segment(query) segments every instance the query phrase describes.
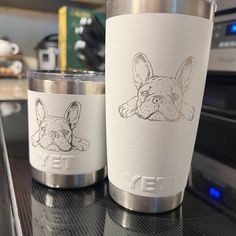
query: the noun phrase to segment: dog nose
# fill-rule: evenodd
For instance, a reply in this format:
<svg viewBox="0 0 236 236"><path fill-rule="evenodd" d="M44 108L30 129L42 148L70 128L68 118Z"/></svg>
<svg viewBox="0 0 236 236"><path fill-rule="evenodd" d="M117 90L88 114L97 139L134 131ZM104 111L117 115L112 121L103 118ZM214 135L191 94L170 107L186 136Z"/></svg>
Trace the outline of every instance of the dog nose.
<svg viewBox="0 0 236 236"><path fill-rule="evenodd" d="M60 137L58 133L55 131L51 131L50 134L51 137L54 138L59 138Z"/></svg>

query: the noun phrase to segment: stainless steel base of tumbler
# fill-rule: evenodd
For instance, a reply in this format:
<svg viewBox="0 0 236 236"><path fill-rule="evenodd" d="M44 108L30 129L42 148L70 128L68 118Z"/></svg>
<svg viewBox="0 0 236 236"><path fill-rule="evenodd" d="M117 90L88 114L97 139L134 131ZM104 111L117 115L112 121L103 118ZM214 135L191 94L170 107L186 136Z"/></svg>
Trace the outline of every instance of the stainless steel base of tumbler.
<svg viewBox="0 0 236 236"><path fill-rule="evenodd" d="M116 187L110 182L109 183L109 189L110 195L113 199L115 201L120 205L130 210L138 212L147 213L161 213L170 211L180 206L183 200L184 192L180 192L174 196L156 198L141 196L135 195L122 190Z"/></svg>
<svg viewBox="0 0 236 236"><path fill-rule="evenodd" d="M71 188L76 188L85 187L96 183L97 182L101 181L103 179L107 176L107 168L105 167L97 171L91 173L78 175L66 175L54 174L47 172L40 171L31 166L31 170L32 176L35 180L49 187L54 188L65 188L63 189Z"/></svg>

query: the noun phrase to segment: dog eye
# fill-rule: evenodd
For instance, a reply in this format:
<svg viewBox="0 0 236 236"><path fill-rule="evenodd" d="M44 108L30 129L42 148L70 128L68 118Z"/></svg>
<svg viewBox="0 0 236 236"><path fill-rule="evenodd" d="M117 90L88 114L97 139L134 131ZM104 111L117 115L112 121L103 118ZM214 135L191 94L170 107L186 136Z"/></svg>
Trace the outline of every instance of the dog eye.
<svg viewBox="0 0 236 236"><path fill-rule="evenodd" d="M158 104L159 102L159 98L155 97L156 98L152 98L154 99L152 100L154 104Z"/></svg>
<svg viewBox="0 0 236 236"><path fill-rule="evenodd" d="M141 96L143 96L147 97L149 95L148 91L143 91L142 93L141 91Z"/></svg>
<svg viewBox="0 0 236 236"><path fill-rule="evenodd" d="M155 96L152 101L154 104L158 104L159 102L163 102L163 98L165 98L161 95L159 96Z"/></svg>
<svg viewBox="0 0 236 236"><path fill-rule="evenodd" d="M67 130L63 130L63 134L66 135L70 134L69 133L69 131Z"/></svg>

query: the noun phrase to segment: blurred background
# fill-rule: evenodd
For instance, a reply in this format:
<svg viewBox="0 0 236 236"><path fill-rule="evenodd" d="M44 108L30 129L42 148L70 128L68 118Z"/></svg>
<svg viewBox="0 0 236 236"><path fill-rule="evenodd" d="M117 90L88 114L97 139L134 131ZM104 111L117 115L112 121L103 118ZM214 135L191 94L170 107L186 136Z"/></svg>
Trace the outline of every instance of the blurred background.
<svg viewBox="0 0 236 236"><path fill-rule="evenodd" d="M0 0L0 40L0 77L25 77L25 73L26 69L42 69L47 70L60 69L64 70L69 69L86 69L104 71L104 58L105 52L104 48L105 40L105 4L106 0L55 0L51 1L43 0L39 1L35 0L28 1L24 0ZM218 4L218 11L235 7L236 2L231 0L221 0Z"/></svg>
<svg viewBox="0 0 236 236"><path fill-rule="evenodd" d="M26 99L26 72L28 69L53 70L73 70L82 69L100 71L104 71L105 65L105 0L43 0L39 1L35 0L30 1L22 0L0 0L0 99Z"/></svg>

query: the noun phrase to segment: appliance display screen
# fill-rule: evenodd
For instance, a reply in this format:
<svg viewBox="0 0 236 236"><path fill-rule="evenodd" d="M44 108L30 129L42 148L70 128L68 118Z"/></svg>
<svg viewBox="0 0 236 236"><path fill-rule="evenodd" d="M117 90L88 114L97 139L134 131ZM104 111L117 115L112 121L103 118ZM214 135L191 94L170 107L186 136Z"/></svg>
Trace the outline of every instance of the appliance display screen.
<svg viewBox="0 0 236 236"><path fill-rule="evenodd" d="M234 24L229 24L227 27L226 34L229 35L236 35L236 23L232 23Z"/></svg>

